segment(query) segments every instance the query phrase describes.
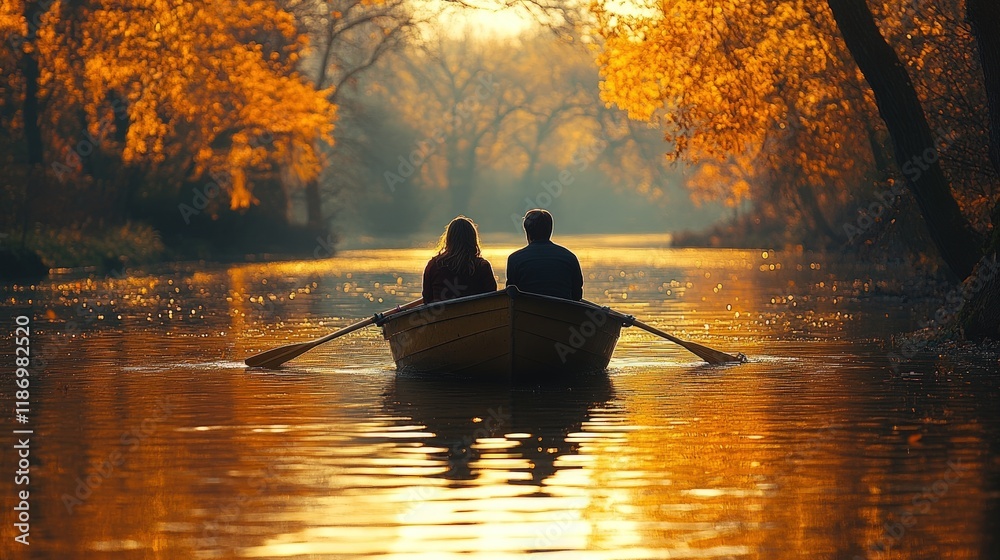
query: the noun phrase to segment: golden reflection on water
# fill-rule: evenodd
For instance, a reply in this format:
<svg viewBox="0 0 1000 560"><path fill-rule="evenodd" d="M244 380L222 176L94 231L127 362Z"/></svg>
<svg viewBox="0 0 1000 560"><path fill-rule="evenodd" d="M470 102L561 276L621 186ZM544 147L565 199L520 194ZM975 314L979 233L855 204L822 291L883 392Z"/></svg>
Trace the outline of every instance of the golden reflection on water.
<svg viewBox="0 0 1000 560"><path fill-rule="evenodd" d="M35 327L33 343L47 364L33 380L32 551L49 558L518 558L531 555L543 558L990 558L995 549L998 420L993 410L998 391L989 363L918 358L894 373L876 340L913 326L918 310L857 298L869 289L891 290L891 282L808 254L666 249L613 239L598 246L575 245L588 275L586 296L679 335L753 358L749 365L708 368L682 350L635 329L625 330L608 373L565 386L521 388L398 375L377 329L360 331L300 357L278 373L245 369L244 356L285 342L306 340L416 297L428 249L349 252L325 261L259 264L166 272L105 281L63 277L32 288L5 289L5 317L29 301ZM501 281L508 246L486 248ZM9 528L14 518L7 508L1 518Z"/></svg>

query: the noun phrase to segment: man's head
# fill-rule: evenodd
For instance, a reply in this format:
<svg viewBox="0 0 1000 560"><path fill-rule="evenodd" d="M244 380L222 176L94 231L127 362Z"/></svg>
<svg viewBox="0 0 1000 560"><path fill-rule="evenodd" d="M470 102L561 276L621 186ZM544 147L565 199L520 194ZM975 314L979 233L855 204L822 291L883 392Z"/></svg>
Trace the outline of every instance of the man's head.
<svg viewBox="0 0 1000 560"><path fill-rule="evenodd" d="M537 241L545 241L550 239L553 228L553 219L551 214L547 211L543 209L532 209L527 212L523 219L523 225L528 242Z"/></svg>

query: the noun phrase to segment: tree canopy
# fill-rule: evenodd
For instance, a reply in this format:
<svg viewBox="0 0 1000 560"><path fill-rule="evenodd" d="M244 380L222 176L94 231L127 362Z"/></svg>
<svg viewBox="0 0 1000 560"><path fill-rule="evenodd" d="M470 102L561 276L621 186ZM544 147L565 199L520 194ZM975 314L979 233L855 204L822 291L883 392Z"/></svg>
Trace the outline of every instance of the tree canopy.
<svg viewBox="0 0 1000 560"><path fill-rule="evenodd" d="M20 44L4 53L5 66L14 66L18 57L35 55L40 69L38 94L44 106L38 124L45 132L47 161L58 177L81 172L86 164L73 154L82 137L92 138L103 153L116 155L124 165L169 172L180 177L206 177L212 171L230 178L224 184L230 208L247 208L254 202L250 170L268 168L277 161L290 162L290 169L304 177L316 176L321 165L313 144L317 138L331 142L336 108L295 70L306 43L291 13L272 2L239 0L225 3L201 1L178 3L159 0L78 2L44 2L35 38L29 38L30 25L25 15L32 12L31 2L5 2L2 25L11 35L7 45ZM20 118L14 89L4 96L5 110L13 122ZM23 80L11 85L24 88Z"/></svg>
<svg viewBox="0 0 1000 560"><path fill-rule="evenodd" d="M872 93L842 38L831 12L824 3L778 0L762 2L666 0L662 2L640 2L625 9L617 2L598 1L594 8L602 49L597 62L601 65L603 99L628 111L631 116L660 126L670 157L700 164L689 186L695 199L722 200L735 207L750 199L765 218L780 216L793 224L799 216L808 229L844 241L836 222L854 224L858 207L865 210L872 192L891 189L904 175L892 166L887 131L878 114ZM881 27L914 77L918 93L940 141L941 158L962 209L980 230L989 226L989 212L997 203L997 192L987 186L996 182L983 152L986 129L970 116L983 107L982 86L967 25L962 21L960 1L952 0L934 6L901 1L882 5L877 13Z"/></svg>

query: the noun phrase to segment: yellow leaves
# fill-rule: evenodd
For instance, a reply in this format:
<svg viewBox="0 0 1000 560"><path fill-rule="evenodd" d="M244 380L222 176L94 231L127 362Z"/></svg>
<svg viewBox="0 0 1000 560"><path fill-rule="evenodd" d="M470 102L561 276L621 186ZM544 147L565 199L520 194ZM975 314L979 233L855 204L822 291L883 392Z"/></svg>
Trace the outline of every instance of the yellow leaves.
<svg viewBox="0 0 1000 560"><path fill-rule="evenodd" d="M594 13L605 42L598 59L602 76L601 99L626 110L631 118L651 121L658 110L665 109L663 124L670 157L715 163L701 166L690 184L693 199L718 199L735 206L776 175L800 168L805 178L819 180L842 176L855 159L862 159L867 141L855 137L862 132L849 121L871 107L869 99L858 99L856 71L840 44L827 40L837 33L826 10L813 14L798 0L774 0L764 3L719 0L711 2L667 0L648 6L646 12L615 9L612 0L598 0ZM806 131L814 126L824 131L819 142ZM851 146L849 156L842 148Z"/></svg>
<svg viewBox="0 0 1000 560"><path fill-rule="evenodd" d="M243 208L256 202L252 194L254 177L275 166L277 152L293 144L306 151L297 171L317 174L319 159L312 147L317 140L331 142L336 110L327 100L327 92L317 91L293 71L307 40L298 34L294 16L269 0L208 1L122 0L114 2L97 2L75 14L72 32L58 19L63 12L55 2L38 34L43 95L55 99L47 117L57 122L68 117L74 120L81 109L92 134L102 133L104 143L111 142L109 96L124 98L121 115L129 123L125 140L118 148L125 163L141 162L151 167L170 164L177 169L194 169L196 175L218 172L233 178L226 185L232 208ZM0 8L0 30L24 28L20 2L4 2Z"/></svg>
<svg viewBox="0 0 1000 560"><path fill-rule="evenodd" d="M692 201L699 206L704 203L719 200L729 207L737 207L750 198L750 185L747 179L752 173L752 166L746 157L735 157L722 160L709 160L698 165L687 181L687 185Z"/></svg>

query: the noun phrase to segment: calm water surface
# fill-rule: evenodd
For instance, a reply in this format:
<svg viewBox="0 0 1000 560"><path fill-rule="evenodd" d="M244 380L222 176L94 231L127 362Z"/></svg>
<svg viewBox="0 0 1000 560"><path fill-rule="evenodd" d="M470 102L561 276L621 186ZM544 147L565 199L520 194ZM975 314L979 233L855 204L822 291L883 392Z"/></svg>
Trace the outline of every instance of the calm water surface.
<svg viewBox="0 0 1000 560"><path fill-rule="evenodd" d="M3 355L12 364L14 315L32 316L31 348L41 360L31 385L31 546L13 543L13 435L3 435L4 557L71 558L372 558L387 559L508 558L629 559L633 558L868 559L998 558L1000 424L996 357L917 356L894 365L885 342L915 328L944 303L895 297L898 273L806 254L637 248L634 239L596 245L572 238L561 240L578 251L588 277L585 296L683 337L751 358L750 364L710 368L679 348L635 328L625 329L607 375L572 385L520 388L397 375L380 331L372 327L321 347L274 372L244 368L245 356L281 344L310 339L418 296L427 249L348 252L328 261L199 268L194 266L106 281L65 274L34 288L2 287ZM12 367L1 372L4 425L14 427ZM486 252L502 282L507 246Z"/></svg>

